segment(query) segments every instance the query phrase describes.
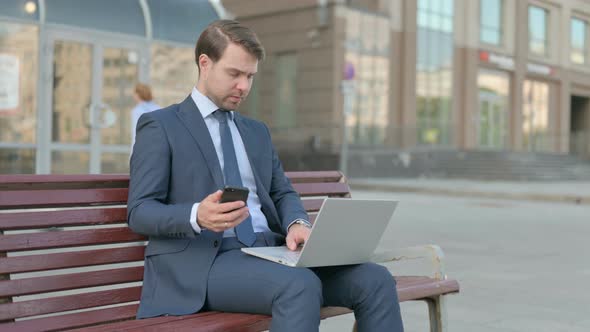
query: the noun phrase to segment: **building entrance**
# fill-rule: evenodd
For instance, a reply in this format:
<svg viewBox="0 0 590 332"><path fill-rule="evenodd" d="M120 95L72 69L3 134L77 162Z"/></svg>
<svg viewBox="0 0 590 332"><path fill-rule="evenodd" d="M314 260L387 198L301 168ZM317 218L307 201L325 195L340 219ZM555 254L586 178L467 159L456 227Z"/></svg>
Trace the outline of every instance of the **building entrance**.
<svg viewBox="0 0 590 332"><path fill-rule="evenodd" d="M136 83L147 78L147 46L140 41L129 40L116 36L67 30L69 31L49 31L43 53L46 83L40 115L41 150L39 165L41 173L81 173L127 173L130 149L131 125L130 112L134 105L133 90Z"/></svg>
<svg viewBox="0 0 590 332"><path fill-rule="evenodd" d="M579 96L571 96L571 103L570 126L570 153L576 155L586 158L590 158L590 98Z"/></svg>

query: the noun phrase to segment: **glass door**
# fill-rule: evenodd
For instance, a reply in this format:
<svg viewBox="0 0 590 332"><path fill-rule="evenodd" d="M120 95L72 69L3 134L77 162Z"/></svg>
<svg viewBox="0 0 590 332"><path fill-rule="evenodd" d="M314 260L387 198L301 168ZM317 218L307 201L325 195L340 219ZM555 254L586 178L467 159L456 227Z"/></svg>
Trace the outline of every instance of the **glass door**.
<svg viewBox="0 0 590 332"><path fill-rule="evenodd" d="M475 127L475 132L478 148L491 149L504 149L507 144L508 119L509 111L508 107L509 103L510 79L509 74L505 72L485 69L480 69L478 75L478 108L474 116Z"/></svg>
<svg viewBox="0 0 590 332"><path fill-rule="evenodd" d="M506 112L503 98L494 94L490 94L484 91L480 91L479 96L478 133L478 146L484 148L502 149L504 147L506 122L505 121L505 116Z"/></svg>
<svg viewBox="0 0 590 332"><path fill-rule="evenodd" d="M46 95L48 108L42 113L50 115L46 118L44 150L49 151L41 164L41 173L75 174L124 173L128 172L131 133L130 112L134 105L133 90L136 83L147 76L147 47L140 42L136 42L86 33L50 31L46 51L49 72L45 74L49 81Z"/></svg>

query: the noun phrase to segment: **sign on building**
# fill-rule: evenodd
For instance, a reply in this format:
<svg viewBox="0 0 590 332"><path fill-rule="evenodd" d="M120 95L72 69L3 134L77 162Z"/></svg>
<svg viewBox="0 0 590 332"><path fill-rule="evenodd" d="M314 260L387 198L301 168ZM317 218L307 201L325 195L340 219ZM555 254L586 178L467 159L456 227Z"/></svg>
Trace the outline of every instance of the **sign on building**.
<svg viewBox="0 0 590 332"><path fill-rule="evenodd" d="M9 54L0 54L0 113L7 112L16 111L19 105L20 71L20 66L19 59L17 56Z"/></svg>

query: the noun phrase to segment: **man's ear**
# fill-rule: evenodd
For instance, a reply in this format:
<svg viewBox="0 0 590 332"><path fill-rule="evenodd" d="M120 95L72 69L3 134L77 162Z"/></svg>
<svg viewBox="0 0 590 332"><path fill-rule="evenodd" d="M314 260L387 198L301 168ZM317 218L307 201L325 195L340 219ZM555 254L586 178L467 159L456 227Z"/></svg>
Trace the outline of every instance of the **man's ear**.
<svg viewBox="0 0 590 332"><path fill-rule="evenodd" d="M198 59L200 70L202 72L207 72L210 67L212 63L211 59L205 54L201 54Z"/></svg>

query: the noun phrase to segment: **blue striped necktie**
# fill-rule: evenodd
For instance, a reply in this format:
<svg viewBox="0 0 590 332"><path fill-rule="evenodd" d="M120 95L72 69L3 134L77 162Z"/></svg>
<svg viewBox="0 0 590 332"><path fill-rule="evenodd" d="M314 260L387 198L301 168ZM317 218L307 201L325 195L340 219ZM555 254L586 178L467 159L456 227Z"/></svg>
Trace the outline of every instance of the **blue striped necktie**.
<svg viewBox="0 0 590 332"><path fill-rule="evenodd" d="M232 136L228 122L229 111L218 110L213 113L215 117L219 122L219 127L224 163L223 171L225 179L225 185L232 186L243 186L235 151ZM238 240L246 246L252 246L256 239L252 224L251 216L249 215L245 220L235 227L235 232Z"/></svg>

